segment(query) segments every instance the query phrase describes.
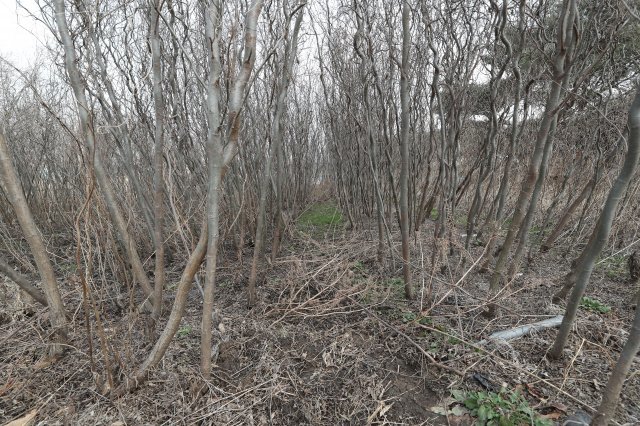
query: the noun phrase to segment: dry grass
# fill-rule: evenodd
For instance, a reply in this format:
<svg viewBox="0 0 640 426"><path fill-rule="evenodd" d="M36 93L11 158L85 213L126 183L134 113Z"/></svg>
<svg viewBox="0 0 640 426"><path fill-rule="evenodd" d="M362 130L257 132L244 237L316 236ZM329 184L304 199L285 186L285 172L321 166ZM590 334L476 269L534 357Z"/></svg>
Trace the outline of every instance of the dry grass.
<svg viewBox="0 0 640 426"><path fill-rule="evenodd" d="M458 246L446 264L430 265L431 237L425 235L414 243L414 274L421 299L409 302L403 299L399 265L388 252L384 265L377 265L375 240L369 232L350 233L335 229L314 237L298 232L275 263L264 268L259 292L261 304L250 312L245 308L244 277L231 260L220 266L217 302L223 325L213 378L207 382L208 393L193 392L193 383L202 382L198 372L200 295L194 290L181 328L161 365L150 374L149 381L137 391L114 401L105 394L101 376L91 372L78 292L66 287L65 302L74 313L74 331L67 356L52 364L43 361L48 331L45 310L30 312L14 304L0 328L0 422L5 422L37 409L37 420L52 424L244 424L265 425L297 424L320 425L351 424L447 424L447 419L430 411L432 407L448 403L450 390L477 388L471 374L480 373L495 383L523 391L533 407L596 408L609 372L625 340L632 310L625 304L633 290L622 283L608 281L605 273L595 276L589 292L614 309L606 315L581 310L566 356L560 362L548 362L544 356L556 332L549 329L503 345L478 348L475 343L495 331L535 321L563 312L547 300L568 262L555 259L552 251L529 268L496 299L502 315L491 321L481 315L486 299L488 277L470 268L481 255L481 248L467 253ZM144 357L148 349L142 319L118 308L114 300L101 299L117 379L132 371ZM617 418L619 424L640 422L640 382L637 365L627 383ZM101 371L102 361L97 354L97 373Z"/></svg>

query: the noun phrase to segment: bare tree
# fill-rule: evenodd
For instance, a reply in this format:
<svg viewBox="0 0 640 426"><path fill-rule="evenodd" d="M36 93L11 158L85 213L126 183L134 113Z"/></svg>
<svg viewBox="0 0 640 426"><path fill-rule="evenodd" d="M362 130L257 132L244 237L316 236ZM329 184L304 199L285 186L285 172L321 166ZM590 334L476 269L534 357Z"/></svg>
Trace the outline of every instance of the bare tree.
<svg viewBox="0 0 640 426"><path fill-rule="evenodd" d="M237 152L241 120L240 116L245 97L245 91L256 60L256 26L263 4L262 0L253 0L245 16L244 55L240 71L233 85L228 102L227 145L223 146L222 141L220 111L220 83L221 67L219 46L220 34L219 27L222 17L222 2L215 0L207 6L205 13L205 27L209 66L209 80L207 88L207 115L209 128L207 138L208 179L207 208L208 241L206 258L205 285L201 331L201 368L203 376L208 379L211 373L212 333L214 306L213 293L216 274L219 233L219 193L225 171Z"/></svg>
<svg viewBox="0 0 640 426"><path fill-rule="evenodd" d="M154 0L150 7L150 41L152 58L153 92L155 119L155 124L153 166L153 190L154 222L153 239L155 251L154 290L153 297L154 301L153 310L153 315L156 320L160 317L162 308L163 289L165 284L165 273L164 260L165 254L163 234L164 220L164 179L163 175L164 163L163 153L164 141L165 106L162 88L163 75L161 61L161 44L159 32L161 8L163 2L159 0Z"/></svg>
<svg viewBox="0 0 640 426"><path fill-rule="evenodd" d="M3 132L0 132L0 177L24 235L29 245L41 277L47 304L50 310L50 320L53 331L53 341L49 352L52 357L62 355L67 338L67 323L64 305L58 287L55 274L37 226L33 218L14 168ZM17 277L19 285L22 280ZM2 268L5 272L8 268Z"/></svg>
<svg viewBox="0 0 640 426"><path fill-rule="evenodd" d="M124 249L129 255L134 275L141 285L146 295L151 296L153 292L149 279L145 272L133 239L128 230L127 224L117 203L114 191L108 176L103 166L101 153L96 149L94 131L90 115L91 109L85 91L85 87L79 72L76 54L66 18L66 8L63 0L56 0L54 4L55 10L55 20L62 45L64 49L65 66L77 104L77 111L80 121L83 136L85 140L88 156L92 161L93 171L104 196L107 207L118 232L119 237Z"/></svg>
<svg viewBox="0 0 640 426"><path fill-rule="evenodd" d="M260 187L259 201L257 215L255 241L253 257L248 284L248 305L251 307L255 305L257 300L256 287L258 262L263 253L265 222L265 213L268 191L271 178L272 158L280 155L283 136L283 116L285 112L287 95L297 51L298 37L302 21L305 3L291 11L284 10L286 17L284 25L285 48L282 68L279 80L276 84L277 90L275 95L276 101L273 114L270 136L271 143L266 156ZM282 208L282 186L276 185L278 210ZM290 38L288 35L291 18L298 12ZM274 255L277 251L275 239L280 239L280 231L276 230L274 237ZM276 167L276 174L280 176L284 175L280 167ZM281 218L282 212L278 211L276 217ZM282 225L278 224L278 229Z"/></svg>
<svg viewBox="0 0 640 426"><path fill-rule="evenodd" d="M401 115L401 132L400 141L401 161L400 184L400 221L402 240L403 274L405 286L405 296L409 299L415 298L411 278L409 206L409 124L409 62L411 41L410 36L410 8L407 0L404 0L402 8L402 27L403 31L402 42L402 53L400 77Z"/></svg>
<svg viewBox="0 0 640 426"><path fill-rule="evenodd" d="M613 418L627 375L630 370L640 348L640 308L637 308L627 341L624 346L604 391L602 401L594 418L592 424L594 426L605 426L610 424ZM638 108L635 114L640 114L640 108ZM640 124L640 117L637 117L637 124ZM637 139L640 136L636 135Z"/></svg>
<svg viewBox="0 0 640 426"><path fill-rule="evenodd" d="M628 121L629 135L627 141L628 148L622 168L619 175L609 193L601 212L600 217L589 242L583 252L582 261L576 262L577 272L577 279L569 300L561 326L553 345L548 354L552 358L560 358L565 346L582 297L585 292L596 260L608 240L617 207L628 187L630 181L633 176L640 157L640 91L639 89L630 108ZM632 345L639 343L630 339ZM605 412L611 408L604 408ZM614 390L617 386L612 384Z"/></svg>
<svg viewBox="0 0 640 426"><path fill-rule="evenodd" d="M577 16L577 2L573 0L564 0L561 13L558 20L556 47L556 54L553 61L553 77L543 116L536 138L535 149L530 160L526 176L523 180L510 227L504 241L490 281L490 290L494 295L503 283L504 279L503 272L518 231L525 217L529 203L539 177L542 163L547 151L547 157L551 147L550 136L557 119L558 108L561 98L563 82L570 71L572 63L572 53L576 41L577 33L575 28ZM495 305L491 305L489 315L495 315Z"/></svg>

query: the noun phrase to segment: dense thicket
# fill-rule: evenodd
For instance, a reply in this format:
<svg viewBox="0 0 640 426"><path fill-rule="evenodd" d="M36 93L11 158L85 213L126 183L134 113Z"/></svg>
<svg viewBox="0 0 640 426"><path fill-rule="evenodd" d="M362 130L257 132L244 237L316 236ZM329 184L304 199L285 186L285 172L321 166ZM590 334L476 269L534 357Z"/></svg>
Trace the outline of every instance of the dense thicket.
<svg viewBox="0 0 640 426"><path fill-rule="evenodd" d="M158 364L177 330L194 279L203 296L201 370L208 379L219 314L214 296L218 251L242 264L244 247L254 247L246 296L250 308L261 302L256 290L263 265L276 261L295 221L314 201L335 199L351 230L368 230L377 243L377 264L402 265L405 294L428 308L434 301L429 288L418 288L412 273L423 268L434 274L462 274L461 270L446 271L451 258L465 263L470 246L485 249L474 269L490 273L484 314L498 316L500 296L525 263L550 250L578 256L555 298L562 301L577 284L568 309L574 313L599 253L610 247L615 253L631 254L640 232L637 160L637 81L640 56L640 30L635 3L620 0L590 1L376 1L296 2L287 0L86 2L54 0L28 11L52 33L35 67L19 70L6 60L0 62L0 120L3 150L0 201L0 271L53 310L51 319L57 333L53 352L60 354L67 320L38 237L72 252L88 333L93 326L101 334L101 298L129 299L139 314L148 315L150 352L125 382L116 382L106 361L106 377L117 395L142 384L149 368ZM415 237L430 232L431 258L417 262ZM610 387L598 421L609 420L621 385ZM573 317L566 315L561 335L551 355L560 357ZM42 275L43 296L22 274L37 271ZM179 266L182 276L177 284L166 278L165 268ZM101 335L102 358L110 359L108 346ZM637 321L630 342L637 352L638 326ZM14 242L26 235L30 249Z"/></svg>

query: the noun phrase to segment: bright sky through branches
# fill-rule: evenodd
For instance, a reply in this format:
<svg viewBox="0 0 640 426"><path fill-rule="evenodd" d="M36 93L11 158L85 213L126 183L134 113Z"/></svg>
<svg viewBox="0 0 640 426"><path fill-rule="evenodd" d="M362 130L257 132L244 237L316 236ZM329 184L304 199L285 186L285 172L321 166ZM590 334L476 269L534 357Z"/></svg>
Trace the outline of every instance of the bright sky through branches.
<svg viewBox="0 0 640 426"><path fill-rule="evenodd" d="M17 6L16 1L12 0L0 0L0 55L9 60L17 66L22 67L32 64L36 60L37 51L43 47L42 42L47 35L46 29L39 25L21 8ZM22 3L31 9L32 1L27 1Z"/></svg>

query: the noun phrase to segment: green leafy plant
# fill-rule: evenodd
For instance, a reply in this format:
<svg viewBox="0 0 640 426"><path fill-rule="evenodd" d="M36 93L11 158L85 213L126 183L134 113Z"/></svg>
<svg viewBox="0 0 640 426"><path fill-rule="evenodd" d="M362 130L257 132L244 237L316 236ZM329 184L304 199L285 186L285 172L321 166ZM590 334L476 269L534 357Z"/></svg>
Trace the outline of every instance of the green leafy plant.
<svg viewBox="0 0 640 426"><path fill-rule="evenodd" d="M404 280L401 278L394 277L396 278L390 278L384 281L383 288L387 291L389 291L393 299L404 299Z"/></svg>
<svg viewBox="0 0 640 426"><path fill-rule="evenodd" d="M602 303L596 299L591 298L587 297L583 297L580 302L580 306L587 310L600 313L605 314L611 311L611 307Z"/></svg>
<svg viewBox="0 0 640 426"><path fill-rule="evenodd" d="M77 269L77 264L72 262L64 262L59 265L61 270L65 272L71 273L75 273Z"/></svg>
<svg viewBox="0 0 640 426"><path fill-rule="evenodd" d="M470 414L477 419L477 425L482 426L519 426L523 425L542 426L550 426L553 424L550 420L540 417L521 394L516 391L509 391L504 389L499 392L479 391L474 391L466 392L458 390L451 391L454 399L468 409Z"/></svg>
<svg viewBox="0 0 640 426"><path fill-rule="evenodd" d="M406 323L412 322L416 322L420 324L427 325L431 324L432 321L430 317L420 316L414 312L406 311L402 313L402 321Z"/></svg>
<svg viewBox="0 0 640 426"><path fill-rule="evenodd" d="M177 332L177 337L179 338L183 338L190 334L192 330L192 327L188 325L187 326L181 327Z"/></svg>
<svg viewBox="0 0 640 426"><path fill-rule="evenodd" d="M462 343L462 341L455 337L452 336L447 339L448 343L453 344L451 345L456 345Z"/></svg>
<svg viewBox="0 0 640 426"><path fill-rule="evenodd" d="M403 312L402 315L402 321L405 323L411 322L416 320L417 319L417 315L413 312Z"/></svg>

